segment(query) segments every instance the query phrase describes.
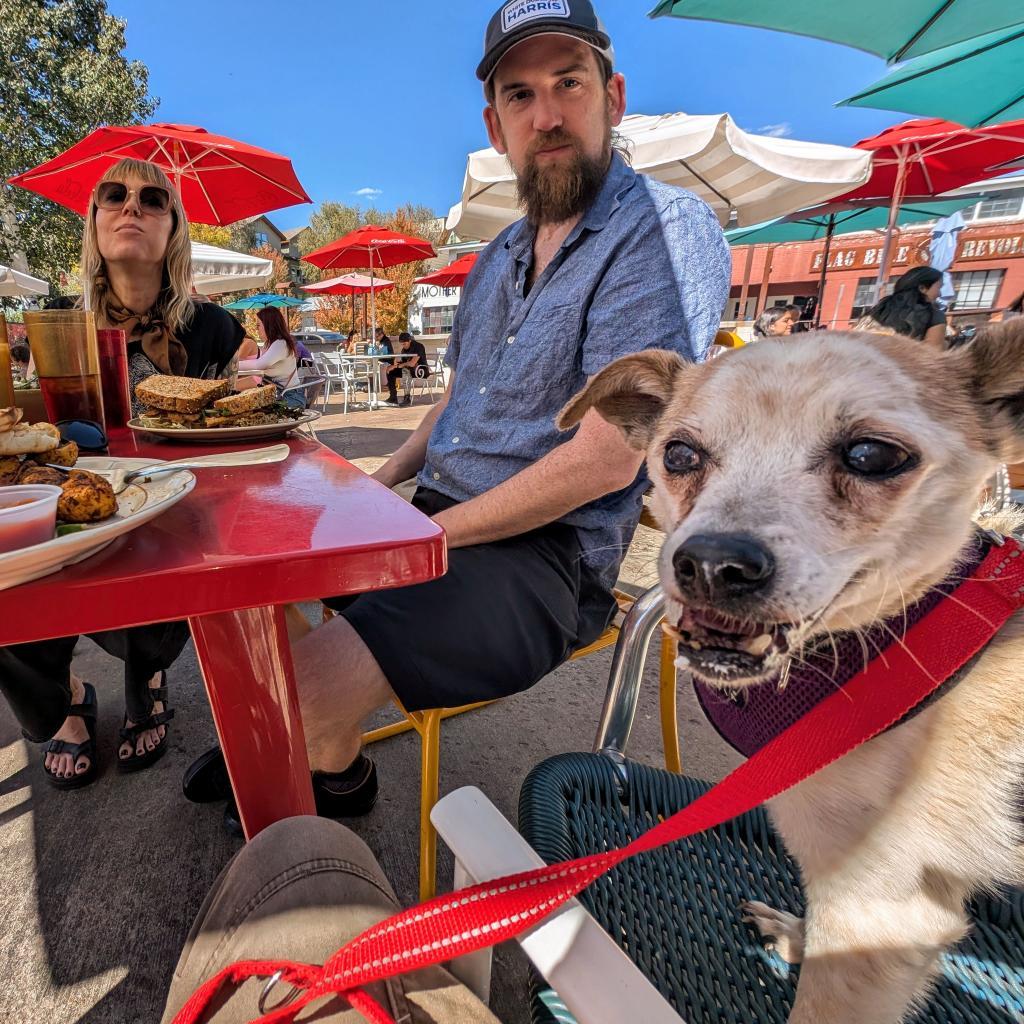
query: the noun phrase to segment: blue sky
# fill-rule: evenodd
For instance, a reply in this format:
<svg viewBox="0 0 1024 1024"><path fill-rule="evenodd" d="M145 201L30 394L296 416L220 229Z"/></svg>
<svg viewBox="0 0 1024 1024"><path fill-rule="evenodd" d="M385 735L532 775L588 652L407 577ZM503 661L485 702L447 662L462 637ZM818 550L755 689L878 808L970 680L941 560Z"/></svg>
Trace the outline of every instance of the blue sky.
<svg viewBox="0 0 1024 1024"><path fill-rule="evenodd" d="M494 8L487 0L189 0L107 0L112 13L127 20L128 55L149 65L151 92L161 99L156 120L194 124L289 156L313 201L370 202L387 209L411 200L443 213L459 198L467 152L487 145L480 112L484 103L473 71L481 55L483 31ZM654 0L598 0L597 7L615 43L618 67L626 74L630 113L731 113L743 128L847 145L905 117L880 111L834 108L832 104L881 76L885 66L878 58L836 45L760 30L673 19L647 19ZM304 224L313 208L301 205L269 215L283 230Z"/></svg>

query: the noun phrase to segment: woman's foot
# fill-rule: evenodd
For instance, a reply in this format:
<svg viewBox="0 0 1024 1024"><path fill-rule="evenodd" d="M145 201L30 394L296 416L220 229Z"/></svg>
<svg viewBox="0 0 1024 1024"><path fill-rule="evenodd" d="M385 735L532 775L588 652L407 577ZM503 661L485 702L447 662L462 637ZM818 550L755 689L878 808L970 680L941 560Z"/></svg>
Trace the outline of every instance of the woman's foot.
<svg viewBox="0 0 1024 1024"><path fill-rule="evenodd" d="M54 777L60 779L69 779L87 772L91 765L90 757L81 754L76 758L67 752L57 753L46 752L44 759L44 768ZM69 716L53 738L74 745L84 743L89 737L87 726L83 718L76 716ZM71 695L71 705L81 705L85 698L85 687L83 682L73 671L70 675Z"/></svg>
<svg viewBox="0 0 1024 1024"><path fill-rule="evenodd" d="M118 749L118 756L121 761L126 761L133 757L141 757L155 750L163 740L166 734L166 727L161 724L156 727L140 732L133 742L127 741L122 742ZM162 672L157 672L150 680L148 685L151 690L159 689L162 684ZM152 716L158 715L166 709L163 701L158 699L153 702ZM125 721L125 728L132 728L136 723L126 716Z"/></svg>

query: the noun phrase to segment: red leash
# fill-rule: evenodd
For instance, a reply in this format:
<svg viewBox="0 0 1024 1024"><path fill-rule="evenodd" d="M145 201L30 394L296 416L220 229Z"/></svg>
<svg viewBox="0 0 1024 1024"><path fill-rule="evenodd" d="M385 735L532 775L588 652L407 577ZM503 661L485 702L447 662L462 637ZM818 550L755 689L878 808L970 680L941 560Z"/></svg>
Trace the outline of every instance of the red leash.
<svg viewBox="0 0 1024 1024"><path fill-rule="evenodd" d="M944 600L908 631L903 644L894 644L832 696L823 701L707 793L624 848L534 870L466 888L405 911L375 925L334 953L322 967L284 962L249 961L231 965L196 990L174 1019L174 1024L197 1024L220 987L283 971L282 980L304 991L293 1002L258 1019L264 1024L291 1021L304 1005L339 993L372 1024L394 1024L390 1014L363 991L371 983L459 957L510 938L532 926L624 859L711 828L760 806L895 724L981 651L1013 613L1024 605L1024 560L1020 543L1010 538L1002 547L993 547L976 571L955 590L956 600Z"/></svg>

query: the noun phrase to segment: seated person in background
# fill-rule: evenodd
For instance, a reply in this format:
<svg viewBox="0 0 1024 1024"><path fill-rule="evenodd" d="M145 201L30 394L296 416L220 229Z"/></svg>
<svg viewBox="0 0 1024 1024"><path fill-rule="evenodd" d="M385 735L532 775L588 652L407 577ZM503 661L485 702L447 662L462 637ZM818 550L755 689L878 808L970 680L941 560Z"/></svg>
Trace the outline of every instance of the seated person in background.
<svg viewBox="0 0 1024 1024"><path fill-rule="evenodd" d="M430 373L425 347L408 332L402 332L399 336L400 349L399 353L403 358L396 359L392 368L387 371L388 404L411 405L411 393L407 394L399 403L397 393L397 383L404 371L409 371L414 377L425 378Z"/></svg>
<svg viewBox="0 0 1024 1024"><path fill-rule="evenodd" d="M360 333L356 331L349 331L346 341L339 346L348 354L355 354L357 345L362 344L362 337Z"/></svg>
<svg viewBox="0 0 1024 1024"><path fill-rule="evenodd" d="M329 817L368 812L377 795L376 768L359 750L362 720L397 696L408 710L454 707L524 691L604 631L617 609L611 590L640 516L646 481L641 454L593 410L568 433L555 427L557 414L591 377L617 357L648 348L667 349L688 360L705 359L729 295L730 257L718 220L706 204L687 192L635 173L612 143L626 106L624 78L613 71L611 41L589 2L575 0L558 13L533 12L530 19L504 25L500 9L491 20L478 73L486 96L484 117L491 143L510 159L526 216L501 232L480 255L462 294L448 347L449 387L406 442L373 476L388 488L416 477L419 486L411 502L447 531L448 573L428 583L327 601L342 613L294 643L294 664L318 810ZM187 774L184 795L200 802L228 794L223 759L210 752ZM226 823L238 822L228 804Z"/></svg>
<svg viewBox="0 0 1024 1024"><path fill-rule="evenodd" d="M241 358L237 367L240 374L258 373L266 380L275 383L280 391L297 384L297 366L296 343L279 308L265 307L256 312L258 332L263 345L260 354L254 358Z"/></svg>
<svg viewBox="0 0 1024 1024"><path fill-rule="evenodd" d="M258 343L247 335L243 340L237 352L237 357L239 361L257 358L260 352ZM262 375L258 374L249 376L237 375L235 384L236 390L241 391L248 390L262 385L263 381Z"/></svg>
<svg viewBox="0 0 1024 1024"><path fill-rule="evenodd" d="M781 337L790 335L792 331L793 321L786 306L774 306L764 311L755 322L752 330L753 336L752 340L756 341L770 337Z"/></svg>
<svg viewBox="0 0 1024 1024"><path fill-rule="evenodd" d="M218 305L191 299L191 253L188 226L179 196L165 173L154 164L128 159L112 164L91 194L85 221L80 268L87 306L94 311L97 328L122 330L126 333L130 388L155 373L203 378L222 378L234 375L236 352L245 333L239 323ZM95 727L97 704L95 690L70 670L77 636L0 648L0 689L29 740L47 744L44 761L47 780L60 789L77 788L96 779ZM171 622L92 634L91 638L104 650L124 663L125 711L117 756L119 769L129 772L149 767L165 753L167 724L174 713L167 708L166 669L175 661L189 637L187 622Z"/></svg>
<svg viewBox="0 0 1024 1024"><path fill-rule="evenodd" d="M934 268L925 266L914 268L897 279L892 294L882 299L856 324L854 329L898 334L925 342L939 349L945 348L946 330L946 316L936 303L941 290L942 273Z"/></svg>
<svg viewBox="0 0 1024 1024"><path fill-rule="evenodd" d="M9 351L12 367L12 372L15 378L23 381L28 380L31 355L28 343L24 341L17 341L10 345Z"/></svg>

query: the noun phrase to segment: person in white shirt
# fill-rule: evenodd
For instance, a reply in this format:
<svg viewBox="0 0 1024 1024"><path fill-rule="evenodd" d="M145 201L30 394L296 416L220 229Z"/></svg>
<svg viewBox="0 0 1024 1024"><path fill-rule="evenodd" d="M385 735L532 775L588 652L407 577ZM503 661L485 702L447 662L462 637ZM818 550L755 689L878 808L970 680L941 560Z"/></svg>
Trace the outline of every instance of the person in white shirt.
<svg viewBox="0 0 1024 1024"><path fill-rule="evenodd" d="M238 375L259 374L278 385L282 390L298 384L296 345L281 311L274 307L266 307L257 312L258 330L263 347L259 357L248 359L240 359L238 365Z"/></svg>

